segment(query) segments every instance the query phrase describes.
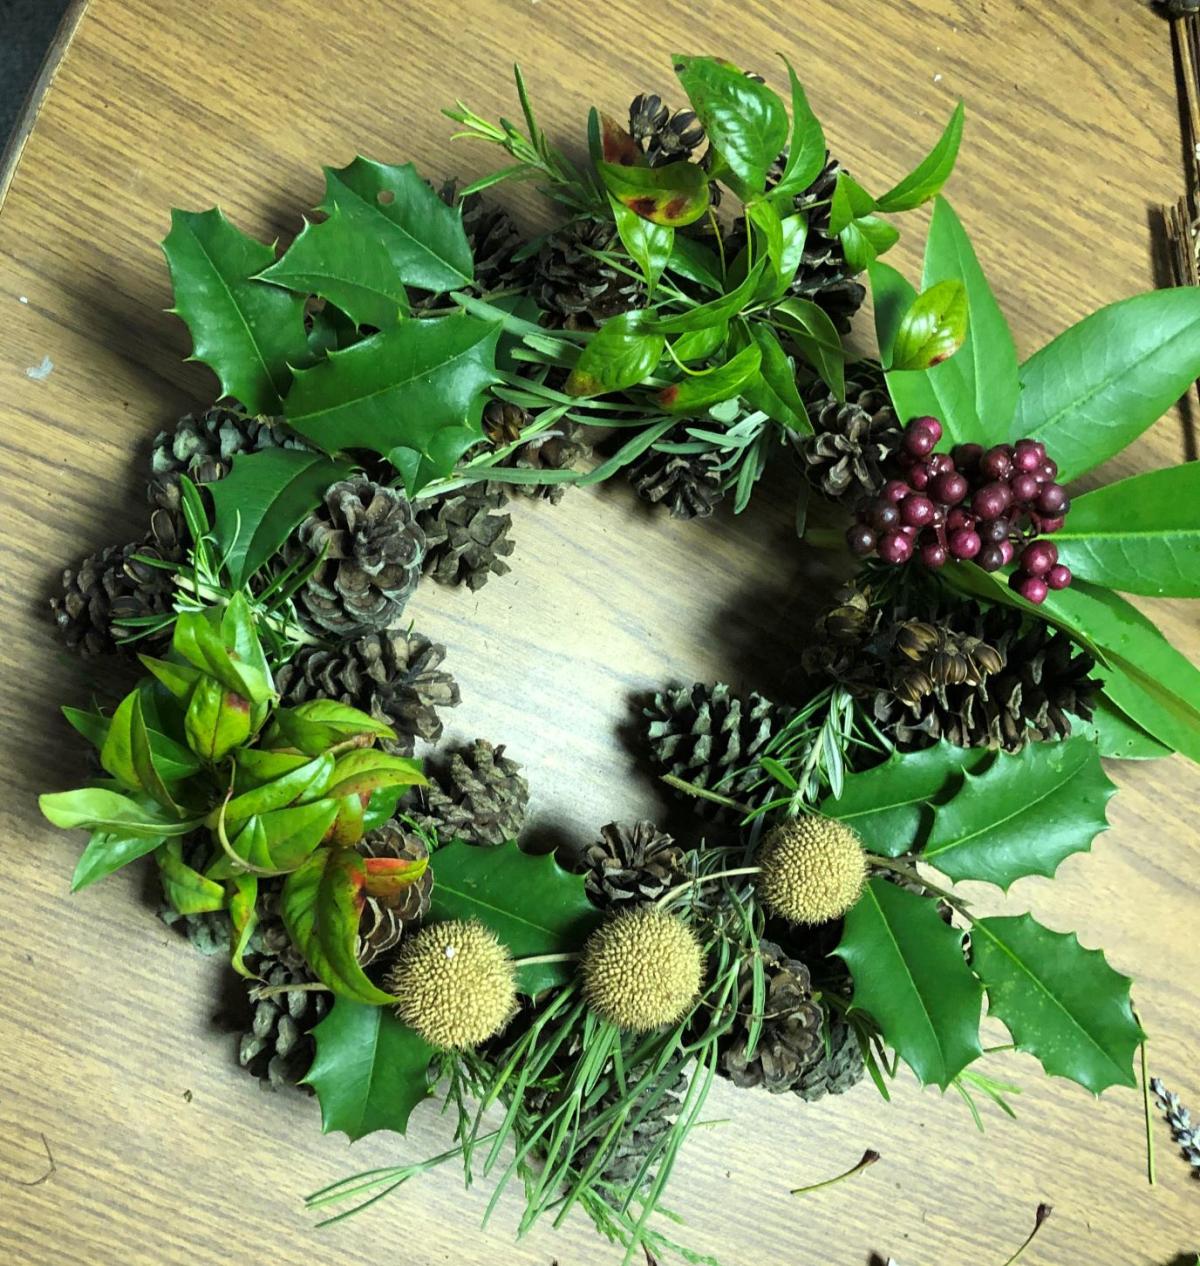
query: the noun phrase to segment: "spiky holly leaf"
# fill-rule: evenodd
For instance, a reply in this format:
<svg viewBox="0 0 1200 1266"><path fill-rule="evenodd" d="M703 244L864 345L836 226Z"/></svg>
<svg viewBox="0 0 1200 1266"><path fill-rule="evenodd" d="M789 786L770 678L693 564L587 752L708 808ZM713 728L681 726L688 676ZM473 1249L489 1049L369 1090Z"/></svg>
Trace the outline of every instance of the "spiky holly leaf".
<svg viewBox="0 0 1200 1266"><path fill-rule="evenodd" d="M551 856L525 853L514 840L497 847L477 846L457 841L437 851L432 862L436 877L427 923L459 919L477 919L489 927L516 958L577 951L601 920L600 913L586 896L583 878L565 871ZM531 995L565 982L574 970L570 963L541 963L522 968L518 974L518 989Z"/></svg>
<svg viewBox="0 0 1200 1266"><path fill-rule="evenodd" d="M869 851L895 858L919 845L928 826L928 804L948 789L964 770L977 769L993 756L986 748L963 748L942 740L930 748L913 752L893 751L887 761L865 772L846 775L841 797L828 797L818 805L821 813L851 825Z"/></svg>
<svg viewBox="0 0 1200 1266"><path fill-rule="evenodd" d="M954 880L984 880L1006 889L1018 878L1034 874L1052 877L1060 863L1072 853L1087 850L1095 836L1107 828L1104 805L1117 790L1104 773L1096 744L1082 734L1059 742L1030 743L1019 754L1000 753L989 767L978 773L967 772L958 794L934 810L935 818L922 857Z"/></svg>
<svg viewBox="0 0 1200 1266"><path fill-rule="evenodd" d="M400 470L410 496L431 479L448 474L461 454L484 435L478 417L484 390L496 379L494 357L501 326L463 313L452 317L402 322L341 351L331 351L326 361L299 374L284 406L287 419L296 431L329 454L348 449L368 449L386 457Z"/></svg>
<svg viewBox="0 0 1200 1266"><path fill-rule="evenodd" d="M1037 1057L1047 1073L1071 1079L1096 1093L1111 1085L1135 1086L1132 1058L1144 1035L1133 1014L1129 978L1111 969L1101 951L1083 949L1074 933L1055 933L1026 916L986 918L974 923L971 942L972 963L988 993L989 1011L1007 1026L1018 1048Z"/></svg>
<svg viewBox="0 0 1200 1266"><path fill-rule="evenodd" d="M429 1066L435 1050L396 1017L390 1008L365 1005L339 997L328 1015L312 1030L317 1052L303 1083L313 1086L321 1106L323 1133L343 1131L352 1142L379 1129L405 1133L412 1110L430 1094Z"/></svg>
<svg viewBox="0 0 1200 1266"><path fill-rule="evenodd" d="M847 963L854 981L853 1006L867 1012L878 1024L883 1036L923 1082L945 1088L961 1070L981 1054L979 1031L982 990L963 958L963 932L943 923L934 900L901 888L883 878L871 879L858 903L846 915L844 933L835 953Z"/></svg>
<svg viewBox="0 0 1200 1266"><path fill-rule="evenodd" d="M292 379L291 367L308 361L308 344L303 322L304 298L253 279L276 260L274 248L254 240L237 229L217 207L205 212L172 211L172 229L162 243L174 289L175 311L186 323L193 339L193 358L208 364L218 376L223 395L238 399L250 413L278 414Z"/></svg>

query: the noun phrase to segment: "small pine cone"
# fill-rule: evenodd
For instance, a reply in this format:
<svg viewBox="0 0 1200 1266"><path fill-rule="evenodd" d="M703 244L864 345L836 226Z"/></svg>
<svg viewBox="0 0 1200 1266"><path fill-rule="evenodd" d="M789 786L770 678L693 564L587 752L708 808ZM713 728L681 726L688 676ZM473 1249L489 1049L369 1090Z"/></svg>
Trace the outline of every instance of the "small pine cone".
<svg viewBox="0 0 1200 1266"><path fill-rule="evenodd" d="M861 500L878 495L888 477L885 468L900 448L903 433L878 369L865 362L854 368L846 383L846 400L842 402L820 381L814 382L803 395L815 433L797 438L796 447L809 482L831 500L839 501L851 508Z"/></svg>
<svg viewBox="0 0 1200 1266"><path fill-rule="evenodd" d="M827 1094L843 1094L863 1079L865 1068L861 1047L854 1029L841 1013L831 1011L828 1015L828 1049L823 1041L818 1053L818 1057L806 1067L792 1086L793 1093L808 1102L819 1100Z"/></svg>
<svg viewBox="0 0 1200 1266"><path fill-rule="evenodd" d="M645 732L653 762L660 774L671 774L687 782L735 800L745 798L763 775L756 765L759 756L792 715L792 710L776 704L755 692L739 697L723 682L711 687L698 682L691 687L679 687L656 694L652 704L644 710ZM722 821L729 820L728 810L702 798L689 797L696 813Z"/></svg>
<svg viewBox="0 0 1200 1266"><path fill-rule="evenodd" d="M175 928L183 934L193 949L205 956L226 955L230 954L232 923L227 909L193 914L182 915L169 904L164 904L158 911L159 918L167 926Z"/></svg>
<svg viewBox="0 0 1200 1266"><path fill-rule="evenodd" d="M328 1011L332 995L325 991L296 989L262 998L255 997L258 988L309 983L314 979L306 970L297 970L279 959L265 956L253 964L261 980L246 982L252 1006L251 1027L240 1037L238 1062L271 1089L297 1084L310 1067L315 1047L310 1033Z"/></svg>
<svg viewBox="0 0 1200 1266"><path fill-rule="evenodd" d="M709 518L723 497L723 476L719 469L721 457L715 450L692 454L678 454L658 451L651 448L629 468L629 479L639 498L652 504L666 506L674 519Z"/></svg>
<svg viewBox="0 0 1200 1266"><path fill-rule="evenodd" d="M320 630L346 639L396 626L420 577L426 540L410 502L400 490L372 482L364 475L358 474L332 485L324 495L322 507L308 516L284 545L284 561L306 563L323 554L323 560L295 596L300 614Z"/></svg>
<svg viewBox="0 0 1200 1266"><path fill-rule="evenodd" d="M610 222L587 219L570 223L545 238L537 256L533 292L535 299L554 325L570 328L591 328L614 316L641 305L645 287L640 280L617 270L590 252L622 251L615 228Z"/></svg>
<svg viewBox="0 0 1200 1266"><path fill-rule="evenodd" d="M631 826L612 822L601 829L599 841L591 845L585 855L585 885L589 896L601 907L622 908L653 902L684 877L684 850L651 821L640 821Z"/></svg>
<svg viewBox="0 0 1200 1266"><path fill-rule="evenodd" d="M629 112L630 133L646 155L651 167L690 157L705 142L705 131L693 110L685 109L673 112L654 94L640 94L631 101Z"/></svg>
<svg viewBox="0 0 1200 1266"><path fill-rule="evenodd" d="M521 406L511 402L493 398L485 405L482 418L482 426L487 439L496 449L518 441L523 431L531 422L531 414Z"/></svg>
<svg viewBox="0 0 1200 1266"><path fill-rule="evenodd" d="M424 812L414 812L412 816L424 827L435 833L442 844L459 838L474 844L498 845L519 836L526 818L529 796L528 783L519 773L520 765L503 754L505 749L477 738L471 746L454 752L444 774L430 775L430 785L423 790Z"/></svg>
<svg viewBox="0 0 1200 1266"><path fill-rule="evenodd" d="M603 1180L624 1190L635 1183L643 1166L673 1127L682 1106L687 1087L687 1076L681 1069L658 1097L653 1098L659 1087L652 1081L642 1096L634 1102L624 1125L613 1142L600 1174ZM621 1097L621 1090L614 1086L592 1106L581 1111L579 1129L583 1130ZM581 1173L594 1158L604 1134L588 1143L579 1151L577 1167ZM635 1084L647 1071L643 1065L627 1071L627 1081ZM653 1161L643 1179L644 1184L651 1182L658 1166Z"/></svg>
<svg viewBox="0 0 1200 1266"><path fill-rule="evenodd" d="M540 470L569 470L591 453L591 447L581 438L582 428L572 422L563 422L553 429L539 433L515 451L504 465L519 469ZM558 505L567 490L565 483L545 483L541 484L514 484L508 486L515 495L541 498Z"/></svg>
<svg viewBox="0 0 1200 1266"><path fill-rule="evenodd" d="M393 899L365 896L359 925L356 953L360 965L367 967L395 948L405 936L415 931L428 911L434 876L428 868L420 879L401 890ZM413 861L428 857L428 849L423 839L397 822L389 822L367 834L357 845L357 851L366 858L398 858Z"/></svg>
<svg viewBox="0 0 1200 1266"><path fill-rule="evenodd" d="M466 584L472 592L481 588L492 575L503 576L511 569L503 560L513 552L514 544L509 537L512 521L510 515L501 513L508 500L504 492L491 490L480 482L420 503L417 520L425 534L426 546L423 568L437 583L451 585Z"/></svg>
<svg viewBox="0 0 1200 1266"><path fill-rule="evenodd" d="M399 630L369 634L329 649L318 646L302 646L293 658L275 671L275 682L283 703L292 706L317 698L334 699L354 707L393 727L398 740L383 742L384 748L397 754L411 755L416 738L432 743L440 740L443 726L437 710L460 704L459 686L441 666L447 650L418 633Z"/></svg>

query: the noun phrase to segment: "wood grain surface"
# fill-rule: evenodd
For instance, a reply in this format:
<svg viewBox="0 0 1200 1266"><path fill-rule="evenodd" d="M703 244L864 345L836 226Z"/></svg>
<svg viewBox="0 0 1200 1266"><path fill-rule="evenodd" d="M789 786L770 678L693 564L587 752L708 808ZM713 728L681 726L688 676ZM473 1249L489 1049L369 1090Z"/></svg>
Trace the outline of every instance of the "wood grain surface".
<svg viewBox="0 0 1200 1266"><path fill-rule="evenodd" d="M321 1137L316 1105L299 1094L266 1095L236 1067L225 976L154 919L149 877L135 868L73 899L67 882L83 837L53 831L35 815L34 791L70 785L83 760L56 707L89 698L89 671L57 646L45 605L62 565L139 527L142 470L154 431L211 399L215 382L187 353L158 246L172 206L221 206L249 233L289 238L319 196L321 163L344 164L356 153L417 164L431 176L482 174L497 156L458 142L437 109L460 95L485 116L515 112L508 68L519 57L548 131L579 149L588 105L619 113L635 90L654 89L675 102L670 51L718 51L779 81L781 50L797 65L836 152L871 189L887 188L931 143L959 95L968 101L967 139L951 189L1026 354L1088 311L1153 284L1147 208L1176 197L1181 180L1168 29L1135 0L878 0L708 4L507 0L413 1L91 0L28 139L0 219L0 394L3 533L0 737L0 1263L195 1266L206 1263L605 1266L621 1258L580 1220L512 1242L518 1207L506 1199L488 1230L478 1229L486 1192L462 1193L456 1171L422 1179L357 1219L315 1232L300 1197L357 1169L436 1152L448 1125L422 1108L407 1139ZM1040 1199L1056 1208L1028 1261L1046 1266L1167 1266L1200 1248L1200 1191L1158 1121L1159 1185L1146 1185L1140 1096L1118 1089L1098 1100L1013 1055L994 1057L990 1072L1025 1084L1015 1124L993 1111L981 1136L961 1103L900 1078L890 1107L867 1085L812 1106L719 1086L708 1111L729 1121L695 1137L679 1166L671 1203L690 1223L685 1239L731 1266L863 1266L873 1251L907 1266L1001 1263L1025 1234ZM642 511L623 486L569 494L561 508L519 504L512 574L475 594L422 590L412 610L418 627L448 644L463 694L449 737L504 741L531 778L538 834L585 840L601 823L661 807L621 741L631 695L666 681L725 678L740 687L781 690L821 584L819 565L794 547L785 477L740 518L687 526ZM1134 976L1152 1069L1200 1108L1200 950L1194 924L1200 885L1199 770L1179 760L1119 767L1111 830L1049 880L1022 880L1006 904L1106 948L1114 965ZM1194 457L1195 446L1174 414L1104 473L1114 476ZM1177 644L1200 659L1196 609L1162 602L1151 609ZM864 1177L798 1200L787 1191L850 1166L868 1145L884 1156ZM894 262L913 272L925 223L912 215ZM505 196L530 226L543 212L529 188Z"/></svg>

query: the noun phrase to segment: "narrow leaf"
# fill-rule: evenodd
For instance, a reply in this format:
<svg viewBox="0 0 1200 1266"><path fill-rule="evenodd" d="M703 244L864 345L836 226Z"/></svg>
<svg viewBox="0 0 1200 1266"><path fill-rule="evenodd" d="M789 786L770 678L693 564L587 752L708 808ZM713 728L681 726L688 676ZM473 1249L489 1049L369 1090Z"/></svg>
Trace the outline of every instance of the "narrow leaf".
<svg viewBox="0 0 1200 1266"><path fill-rule="evenodd" d="M917 167L894 187L878 199L878 208L885 212L899 212L914 209L938 194L953 170L961 142L964 120L964 103L959 101L939 141Z"/></svg>

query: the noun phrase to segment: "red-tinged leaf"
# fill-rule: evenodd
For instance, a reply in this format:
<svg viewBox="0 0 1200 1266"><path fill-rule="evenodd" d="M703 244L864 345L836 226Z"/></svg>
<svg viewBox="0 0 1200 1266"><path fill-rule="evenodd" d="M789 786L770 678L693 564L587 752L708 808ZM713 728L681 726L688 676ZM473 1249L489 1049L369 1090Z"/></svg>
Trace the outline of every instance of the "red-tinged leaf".
<svg viewBox="0 0 1200 1266"><path fill-rule="evenodd" d="M648 163L644 154L630 133L608 114L601 112L601 152L603 161L614 165L646 167Z"/></svg>
<svg viewBox="0 0 1200 1266"><path fill-rule="evenodd" d="M181 839L171 839L155 853L164 894L173 909L182 915L193 915L222 909L226 902L224 888L186 864L183 859Z"/></svg>
<svg viewBox="0 0 1200 1266"><path fill-rule="evenodd" d="M751 383L757 381L762 357L761 349L757 343L750 343L728 361L702 374L691 376L660 391L657 398L665 412L690 414L720 402L737 397Z"/></svg>
<svg viewBox="0 0 1200 1266"><path fill-rule="evenodd" d="M372 748L353 751L340 757L334 767L327 793L330 797L365 796L380 788L395 786L427 786L427 779L421 774L421 761L393 755Z"/></svg>
<svg viewBox="0 0 1200 1266"><path fill-rule="evenodd" d="M251 875L239 875L231 878L228 884L229 892L229 909L232 925L232 932L230 962L234 970L240 975L247 978L256 978L246 966L243 958L258 920L257 909L258 877Z"/></svg>
<svg viewBox="0 0 1200 1266"><path fill-rule="evenodd" d="M427 857L415 859L381 857L365 859L365 873L363 881L363 889L366 894L376 898L393 899L423 876L430 862Z"/></svg>
<svg viewBox="0 0 1200 1266"><path fill-rule="evenodd" d="M607 189L618 201L644 218L661 225L679 227L692 223L704 215L709 206L709 192L706 174L699 166L685 161L675 162L652 168L630 167L601 161L596 166Z"/></svg>
<svg viewBox="0 0 1200 1266"><path fill-rule="evenodd" d="M665 340L661 333L644 331L642 313L634 311L608 319L586 347L566 383L566 391L573 396L592 396L625 389L637 385L653 372L662 356Z"/></svg>

